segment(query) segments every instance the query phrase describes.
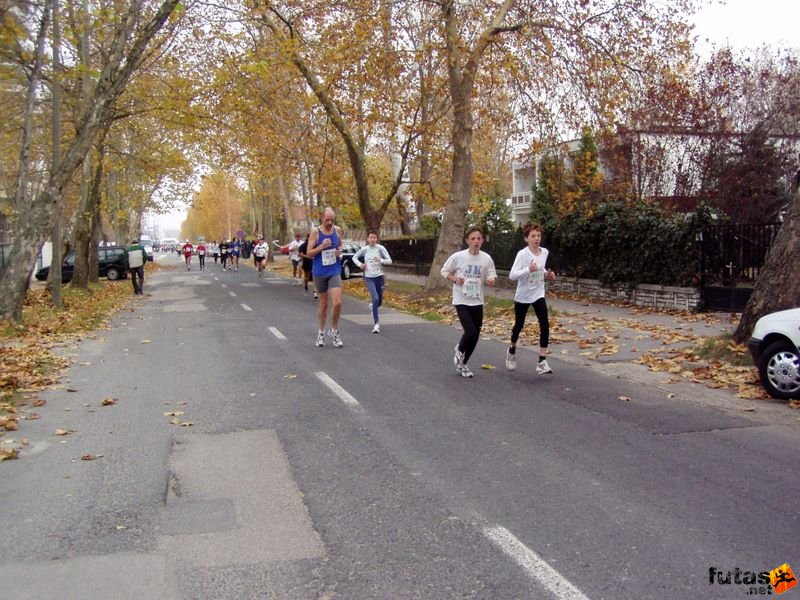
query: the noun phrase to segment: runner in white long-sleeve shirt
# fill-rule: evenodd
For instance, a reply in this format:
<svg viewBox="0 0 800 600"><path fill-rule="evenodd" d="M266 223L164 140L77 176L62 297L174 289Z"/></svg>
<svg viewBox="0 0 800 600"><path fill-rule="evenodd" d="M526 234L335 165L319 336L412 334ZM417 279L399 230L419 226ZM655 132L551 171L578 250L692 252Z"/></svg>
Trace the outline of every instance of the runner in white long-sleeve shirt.
<svg viewBox="0 0 800 600"><path fill-rule="evenodd" d="M378 244L378 236L376 231L370 231L367 237L368 245L360 248L353 258L353 263L364 271L364 280L372 301L369 306L372 313L374 324L372 333L380 333L379 314L378 310L383 301L383 293L385 281L382 266L391 264L392 260L387 250L382 245Z"/></svg>
<svg viewBox="0 0 800 600"><path fill-rule="evenodd" d="M446 261L441 270L441 275L452 283L452 301L464 331L459 344L455 347L453 360L458 373L463 377L470 378L474 376L467 364L479 340L483 319L484 296L483 291L484 285L494 287L497 275L493 260L490 255L480 250L484 240L482 230L476 226L467 230L465 238L469 249L454 253Z"/></svg>
<svg viewBox="0 0 800 600"><path fill-rule="evenodd" d="M555 280L555 273L546 269L548 250L540 246L542 234L540 225L528 223L523 230L524 236L528 246L519 251L509 273L509 278L517 283L514 308L515 312L515 322L512 329L511 343L506 356L506 367L510 370L516 369L516 344L524 325L528 309L532 306L539 322L539 357L537 367L537 374L552 374L552 370L546 360L547 349L549 344L549 325L548 310L545 298L545 281Z"/></svg>

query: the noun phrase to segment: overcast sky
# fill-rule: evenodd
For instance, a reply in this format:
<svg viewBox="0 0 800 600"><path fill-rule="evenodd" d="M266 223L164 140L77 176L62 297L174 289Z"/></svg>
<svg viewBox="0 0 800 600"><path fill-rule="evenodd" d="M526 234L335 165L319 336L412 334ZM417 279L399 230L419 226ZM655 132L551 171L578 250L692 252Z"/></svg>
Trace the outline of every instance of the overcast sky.
<svg viewBox="0 0 800 600"><path fill-rule="evenodd" d="M716 45L727 45L739 49L758 47L765 43L778 47L800 47L800 35L798 31L800 15L800 2L796 0L728 0L723 6L717 2L701 10L695 17L695 32L698 36L699 50L703 51L708 48L705 38Z"/></svg>

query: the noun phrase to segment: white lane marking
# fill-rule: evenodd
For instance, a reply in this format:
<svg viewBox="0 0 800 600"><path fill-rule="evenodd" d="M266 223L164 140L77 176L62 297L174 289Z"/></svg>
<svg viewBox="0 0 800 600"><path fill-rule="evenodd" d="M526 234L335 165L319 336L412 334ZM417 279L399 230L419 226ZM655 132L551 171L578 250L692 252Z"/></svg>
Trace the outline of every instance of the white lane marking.
<svg viewBox="0 0 800 600"><path fill-rule="evenodd" d="M252 311L252 309L246 304L242 303L241 306L245 311Z"/></svg>
<svg viewBox="0 0 800 600"><path fill-rule="evenodd" d="M231 297L235 297L238 295L235 292L231 291L230 290L229 294Z"/></svg>
<svg viewBox="0 0 800 600"><path fill-rule="evenodd" d="M227 285L223 283L222 285L221 283L221 287L223 288L227 288L228 287Z"/></svg>
<svg viewBox="0 0 800 600"><path fill-rule="evenodd" d="M483 529L483 534L496 545L541 584L545 587L557 598L561 600L589 600L586 596L538 555L519 540L508 530L500 526Z"/></svg>
<svg viewBox="0 0 800 600"><path fill-rule="evenodd" d="M358 401L328 375L324 372L316 372L315 375L349 407L358 412L363 412L364 410Z"/></svg>
<svg viewBox="0 0 800 600"><path fill-rule="evenodd" d="M287 340L287 338L275 327L268 327L268 329L274 336L280 340Z"/></svg>

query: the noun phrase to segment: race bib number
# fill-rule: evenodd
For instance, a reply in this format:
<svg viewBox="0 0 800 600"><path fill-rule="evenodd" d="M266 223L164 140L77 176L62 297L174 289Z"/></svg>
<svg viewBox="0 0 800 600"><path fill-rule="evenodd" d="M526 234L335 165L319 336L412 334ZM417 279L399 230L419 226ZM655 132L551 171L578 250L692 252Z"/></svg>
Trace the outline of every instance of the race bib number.
<svg viewBox="0 0 800 600"><path fill-rule="evenodd" d="M371 261L367 263L367 272L366 270L368 276L376 276L380 275L381 271L381 266L379 261Z"/></svg>
<svg viewBox="0 0 800 600"><path fill-rule="evenodd" d="M328 266L332 265L336 263L336 249L327 249L322 251L322 262L323 266Z"/></svg>
<svg viewBox="0 0 800 600"><path fill-rule="evenodd" d="M479 278L466 278L463 287L463 291L464 295L468 298L473 298L478 299L481 297L482 283Z"/></svg>
<svg viewBox="0 0 800 600"><path fill-rule="evenodd" d="M263 248L257 248L255 252L257 257L262 258L267 254Z"/></svg>
<svg viewBox="0 0 800 600"><path fill-rule="evenodd" d="M541 284L544 280L544 270L540 269L534 272L530 272L528 276L528 287L535 287Z"/></svg>
<svg viewBox="0 0 800 600"><path fill-rule="evenodd" d="M199 250L198 253L198 255L203 256L205 255L205 250Z"/></svg>

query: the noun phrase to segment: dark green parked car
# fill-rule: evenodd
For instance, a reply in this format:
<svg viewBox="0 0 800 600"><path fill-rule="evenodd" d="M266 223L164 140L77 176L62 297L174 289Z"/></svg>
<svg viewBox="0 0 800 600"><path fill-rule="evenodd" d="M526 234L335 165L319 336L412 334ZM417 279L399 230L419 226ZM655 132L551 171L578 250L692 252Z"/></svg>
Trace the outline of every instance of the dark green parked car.
<svg viewBox="0 0 800 600"><path fill-rule="evenodd" d="M116 280L127 277L127 252L125 247L119 246L103 246L98 248L98 265L99 276L108 278L110 280ZM75 261L75 251L70 251L66 256L62 264L62 283L67 283L71 281L73 273ZM50 266L40 268L35 274L35 278L40 281L46 281L49 274Z"/></svg>

